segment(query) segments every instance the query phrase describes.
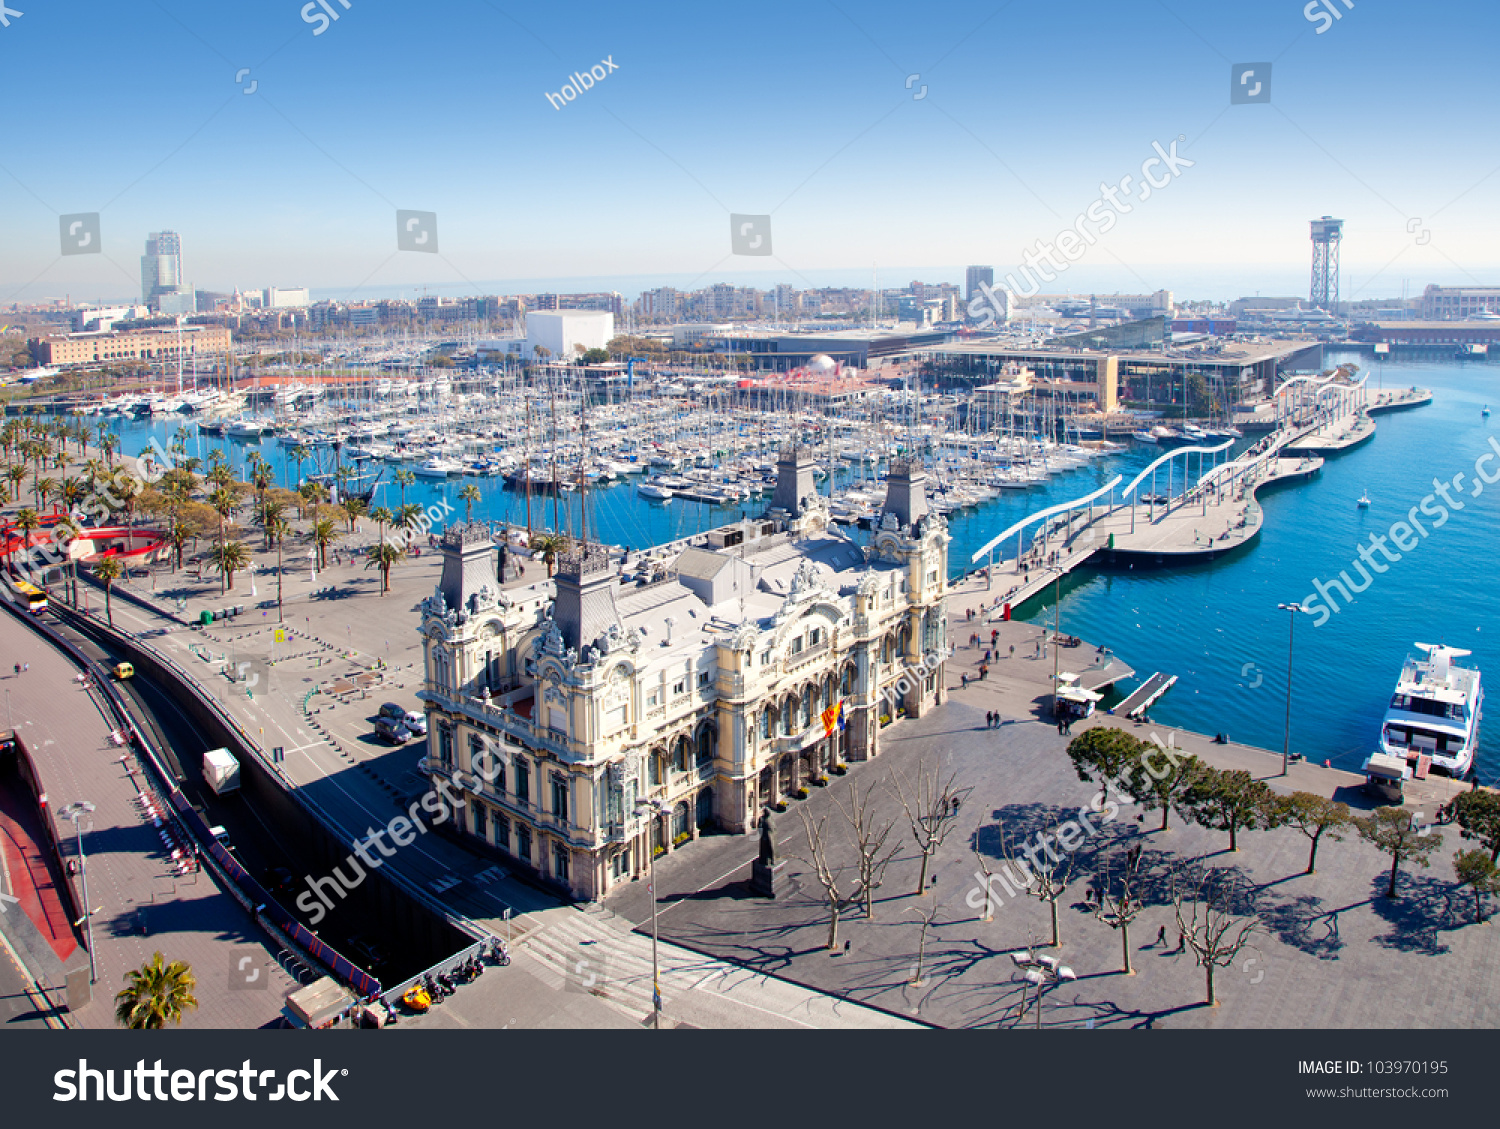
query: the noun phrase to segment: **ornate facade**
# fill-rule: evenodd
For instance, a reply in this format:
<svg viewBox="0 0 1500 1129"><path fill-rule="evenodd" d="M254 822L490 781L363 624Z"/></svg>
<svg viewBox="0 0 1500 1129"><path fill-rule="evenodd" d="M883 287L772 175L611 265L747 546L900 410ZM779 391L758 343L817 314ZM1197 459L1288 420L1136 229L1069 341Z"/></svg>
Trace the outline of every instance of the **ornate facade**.
<svg viewBox="0 0 1500 1129"><path fill-rule="evenodd" d="M580 545L561 558L555 579L501 590L487 529L459 524L444 532L442 582L421 609L430 743L424 771L468 790L465 829L583 900L596 899L644 872L650 851L674 851L708 829L745 834L758 825L759 813L837 767L878 756L883 727L940 701L946 643L947 533L942 517L927 512L921 471L899 462L891 468L886 506L867 547L830 525L826 502L815 494L809 453L799 448L782 452L772 507L767 514L620 560L600 545Z"/></svg>

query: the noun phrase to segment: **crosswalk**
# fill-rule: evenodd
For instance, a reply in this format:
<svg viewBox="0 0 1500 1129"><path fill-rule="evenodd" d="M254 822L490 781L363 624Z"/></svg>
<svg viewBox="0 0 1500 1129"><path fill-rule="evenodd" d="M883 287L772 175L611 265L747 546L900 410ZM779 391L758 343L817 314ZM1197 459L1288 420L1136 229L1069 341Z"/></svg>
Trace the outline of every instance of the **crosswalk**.
<svg viewBox="0 0 1500 1129"><path fill-rule="evenodd" d="M664 1026L731 1027L883 1028L907 1025L901 1019L663 942L658 948ZM650 1024L652 1013L652 944L650 935L634 932L629 922L600 906L560 907L526 915L533 927L517 942L517 955L543 983L559 992L586 992L634 1021Z"/></svg>

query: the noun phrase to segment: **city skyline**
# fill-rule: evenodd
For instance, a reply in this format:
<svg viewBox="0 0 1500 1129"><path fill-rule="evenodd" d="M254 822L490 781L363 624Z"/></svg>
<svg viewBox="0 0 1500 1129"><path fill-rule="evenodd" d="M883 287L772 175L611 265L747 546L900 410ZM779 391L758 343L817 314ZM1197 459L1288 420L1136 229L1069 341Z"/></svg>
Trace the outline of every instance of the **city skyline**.
<svg viewBox="0 0 1500 1129"><path fill-rule="evenodd" d="M64 19L38 8L0 30L1 89L29 112L15 121L0 183L0 236L7 249L0 304L66 294L108 300L130 295L140 241L151 231L172 229L192 248L193 281L204 290L305 284L319 297L585 289L649 290L650 285L865 285L874 264L883 278L961 282L966 263L993 263L997 280L1021 268L1026 250L1055 240L1111 186L1133 202L1055 285L1060 292L1175 290L1188 299L1306 292L1309 219L1328 213L1345 218L1344 295L1355 299L1492 281L1500 243L1482 224L1494 190L1481 160L1490 128L1473 114L1441 112L1394 92L1382 61L1401 51L1403 90L1440 90L1440 108L1477 102L1487 10L1465 3L1444 11L1475 34L1414 38L1411 16L1363 8L1324 29L1294 5L1129 13L1086 5L1070 28L1063 70L1038 71L1056 32L1044 13L957 6L949 19L915 22L899 7L799 9L748 20L722 13L686 21L638 21L599 7L514 19L483 3L432 21L365 6L318 23L287 12L250 14L179 5L138 15L84 3ZM172 59L176 98L151 107L148 128L108 128L86 148L64 140L116 104L147 44ZM102 255L57 256L57 215L99 212ZM393 212L413 207L436 214L440 253L396 250ZM771 216L772 257L732 256L728 228L731 213ZM1270 105L1230 104L1231 69L1242 59L1271 61ZM1147 200L1135 195L1143 163L1175 142L1185 167ZM1397 137L1421 129L1422 162L1383 159ZM559 105L547 98L594 67L607 74ZM1120 71L1139 78L1122 95Z"/></svg>

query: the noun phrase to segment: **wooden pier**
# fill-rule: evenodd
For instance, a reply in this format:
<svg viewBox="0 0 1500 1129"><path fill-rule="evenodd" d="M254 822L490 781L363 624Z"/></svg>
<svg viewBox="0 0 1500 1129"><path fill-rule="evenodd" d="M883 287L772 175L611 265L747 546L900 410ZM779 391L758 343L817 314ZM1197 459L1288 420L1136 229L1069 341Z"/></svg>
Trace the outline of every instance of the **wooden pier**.
<svg viewBox="0 0 1500 1129"><path fill-rule="evenodd" d="M1177 676L1155 672L1116 707L1115 714L1134 719L1140 717L1162 697L1177 680Z"/></svg>

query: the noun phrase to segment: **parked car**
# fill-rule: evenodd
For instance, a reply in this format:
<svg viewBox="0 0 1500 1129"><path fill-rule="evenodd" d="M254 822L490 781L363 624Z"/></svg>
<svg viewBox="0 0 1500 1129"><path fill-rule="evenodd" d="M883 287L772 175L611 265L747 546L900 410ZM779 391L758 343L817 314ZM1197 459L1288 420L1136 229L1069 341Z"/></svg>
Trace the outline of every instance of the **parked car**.
<svg viewBox="0 0 1500 1129"><path fill-rule="evenodd" d="M403 722L406 728L414 735L418 737L426 737L427 725L425 714L408 710L404 716Z"/></svg>
<svg viewBox="0 0 1500 1129"><path fill-rule="evenodd" d="M379 718L387 718L397 722L404 723L407 713L406 707L398 704L389 702L381 705L378 712Z"/></svg>
<svg viewBox="0 0 1500 1129"><path fill-rule="evenodd" d="M396 745L404 744L411 738L411 733L401 721L394 720L387 716L381 716L375 723L375 733L380 737Z"/></svg>

